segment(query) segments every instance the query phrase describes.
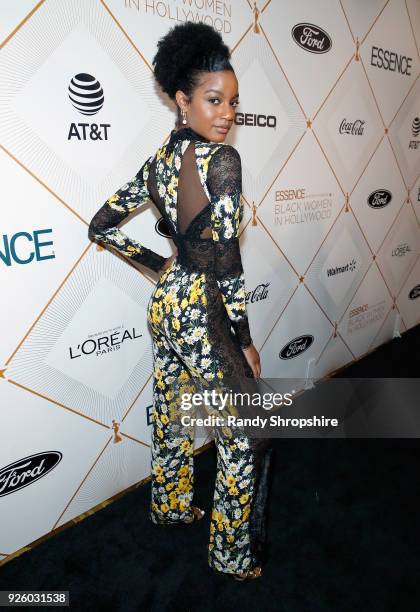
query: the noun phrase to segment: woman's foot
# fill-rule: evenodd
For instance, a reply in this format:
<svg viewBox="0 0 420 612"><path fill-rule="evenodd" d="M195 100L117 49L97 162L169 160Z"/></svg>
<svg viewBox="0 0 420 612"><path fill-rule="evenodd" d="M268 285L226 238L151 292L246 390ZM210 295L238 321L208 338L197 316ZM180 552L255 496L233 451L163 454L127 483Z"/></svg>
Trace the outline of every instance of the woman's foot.
<svg viewBox="0 0 420 612"><path fill-rule="evenodd" d="M244 581L250 579L254 579L258 578L262 576L262 570L261 566L256 566L255 568L239 573L233 573L221 572L213 568L216 573L225 575L226 576L232 577L236 580L240 581Z"/></svg>

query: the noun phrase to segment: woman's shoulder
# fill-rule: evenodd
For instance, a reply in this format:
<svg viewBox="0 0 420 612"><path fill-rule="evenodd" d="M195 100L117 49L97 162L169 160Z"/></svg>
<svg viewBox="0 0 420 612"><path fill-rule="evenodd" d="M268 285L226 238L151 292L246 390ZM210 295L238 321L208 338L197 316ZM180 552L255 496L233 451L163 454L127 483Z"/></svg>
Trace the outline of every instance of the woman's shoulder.
<svg viewBox="0 0 420 612"><path fill-rule="evenodd" d="M196 157L197 155L199 165L205 166L206 171L206 178L209 173L215 174L226 171L228 169L240 169L241 165L241 161L240 154L234 146L227 143L209 142L197 143L196 150Z"/></svg>

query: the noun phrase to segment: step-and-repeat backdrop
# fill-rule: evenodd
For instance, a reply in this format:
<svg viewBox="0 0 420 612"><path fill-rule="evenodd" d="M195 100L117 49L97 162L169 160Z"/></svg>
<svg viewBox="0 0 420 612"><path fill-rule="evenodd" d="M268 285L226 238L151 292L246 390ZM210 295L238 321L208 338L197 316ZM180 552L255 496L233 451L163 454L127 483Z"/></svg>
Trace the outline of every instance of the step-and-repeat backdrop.
<svg viewBox="0 0 420 612"><path fill-rule="evenodd" d="M2 180L0 249L1 301L0 386L1 416L0 453L0 561L150 474L150 438L152 399L152 348L145 310L157 278L145 268L128 265L122 258L88 241L87 230L90 219L106 199L137 172L142 163L166 141L174 124L174 106L155 84L151 68L157 41L176 23L200 20L215 26L231 49L240 92L235 125L226 141L236 146L242 158L244 214L241 241L251 331L262 361L262 377L309 377L316 381L420 323L420 2L416 0L269 0L265 1L145 0L2 0L0 11L1 139L0 164ZM154 204L148 202L124 229L139 241L168 257L174 249ZM92 85L96 103L90 114L83 112L76 95L85 82Z"/></svg>

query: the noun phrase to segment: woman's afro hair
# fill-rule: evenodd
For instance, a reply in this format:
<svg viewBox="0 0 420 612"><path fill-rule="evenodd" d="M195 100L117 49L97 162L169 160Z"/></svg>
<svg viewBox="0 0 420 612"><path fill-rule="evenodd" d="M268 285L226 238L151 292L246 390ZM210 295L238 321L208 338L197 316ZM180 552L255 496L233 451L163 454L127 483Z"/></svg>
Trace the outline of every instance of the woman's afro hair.
<svg viewBox="0 0 420 612"><path fill-rule="evenodd" d="M153 59L154 75L162 90L167 93L170 98L174 101L176 91L180 88L188 97L193 92L198 74L203 71L234 70L229 62L230 56L230 51L219 33L212 26L199 22L186 22L174 26L157 43L158 50Z"/></svg>

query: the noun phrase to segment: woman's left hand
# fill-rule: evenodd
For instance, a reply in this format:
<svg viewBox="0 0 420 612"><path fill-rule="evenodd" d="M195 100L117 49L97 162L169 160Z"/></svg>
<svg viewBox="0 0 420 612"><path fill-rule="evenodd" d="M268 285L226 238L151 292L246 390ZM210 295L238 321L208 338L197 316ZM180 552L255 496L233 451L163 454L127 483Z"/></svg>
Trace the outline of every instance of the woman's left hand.
<svg viewBox="0 0 420 612"><path fill-rule="evenodd" d="M249 347L245 348L241 348L247 361L253 372L254 377L257 381L260 377L261 373L261 368L260 357L258 352L253 343Z"/></svg>

